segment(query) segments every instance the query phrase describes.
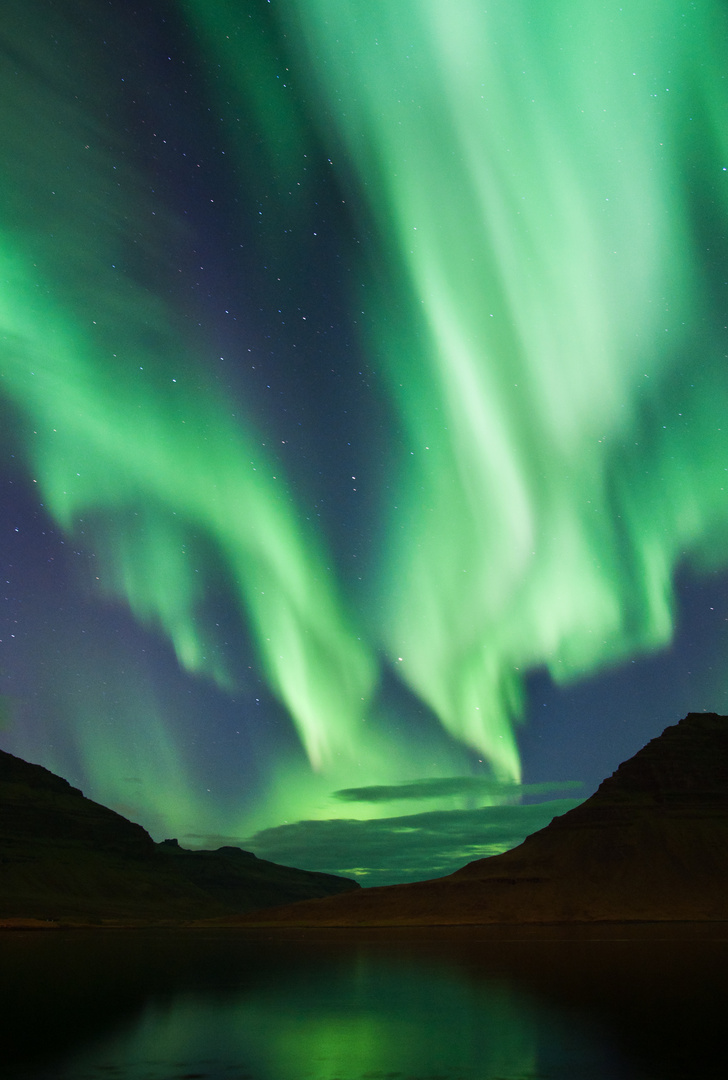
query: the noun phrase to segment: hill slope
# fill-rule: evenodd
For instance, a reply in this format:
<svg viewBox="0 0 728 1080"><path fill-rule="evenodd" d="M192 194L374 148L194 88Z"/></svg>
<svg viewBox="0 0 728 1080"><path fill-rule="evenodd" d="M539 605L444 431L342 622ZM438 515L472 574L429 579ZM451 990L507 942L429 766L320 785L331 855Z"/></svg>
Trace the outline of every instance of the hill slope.
<svg viewBox="0 0 728 1080"><path fill-rule="evenodd" d="M267 862L238 848L227 847L214 851L185 851L174 840L156 844L144 829L113 811L84 797L79 790L44 768L0 751L0 920L17 918L87 922L120 921L142 922L175 921L218 916L359 888L358 884L345 878L299 870Z"/></svg>
<svg viewBox="0 0 728 1080"><path fill-rule="evenodd" d="M383 925L520 923L601 921L728 920L728 717L693 713L655 739L615 771L589 799L506 853L471 863L448 877L424 882L363 890L359 893L299 904L250 917L245 921L297 925Z"/></svg>

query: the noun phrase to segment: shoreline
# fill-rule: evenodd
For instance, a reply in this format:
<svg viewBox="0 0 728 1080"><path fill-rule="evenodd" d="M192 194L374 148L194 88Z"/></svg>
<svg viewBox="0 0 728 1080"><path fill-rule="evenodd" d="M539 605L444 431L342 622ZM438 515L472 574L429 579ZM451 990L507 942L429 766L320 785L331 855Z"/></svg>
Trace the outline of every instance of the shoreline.
<svg viewBox="0 0 728 1080"><path fill-rule="evenodd" d="M302 923L210 921L168 921L148 922L113 920L96 922L15 917L0 918L0 933L61 931L194 933L204 931L224 934L245 932L270 934L275 937L296 934L370 934L379 937L392 932L415 939L429 935L469 938L476 935L497 941L543 942L553 940L614 941L628 939L673 940L680 935L695 940L728 940L728 920L645 920L602 920L558 922L482 923L431 923L327 924Z"/></svg>

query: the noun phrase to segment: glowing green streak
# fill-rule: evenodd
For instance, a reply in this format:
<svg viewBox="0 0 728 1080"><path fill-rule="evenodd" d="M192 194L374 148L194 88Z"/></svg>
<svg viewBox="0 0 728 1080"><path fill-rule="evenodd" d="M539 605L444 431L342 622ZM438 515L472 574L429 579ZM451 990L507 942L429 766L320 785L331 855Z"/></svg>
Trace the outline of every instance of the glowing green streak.
<svg viewBox="0 0 728 1080"><path fill-rule="evenodd" d="M609 4L550 3L408 0L395 4L373 0L288 0L291 22L307 40L328 126L333 119L384 236L391 238L390 273L369 313L371 339L382 361L409 436L398 508L393 515L376 628L403 678L433 707L450 733L487 753L499 774L516 777L520 767L510 719L519 714L523 672L543 664L557 680L573 678L631 653L667 643L672 631L671 572L688 550L698 554L727 522L719 415L727 390L716 333L701 329L706 316L680 168L690 138L703 139L701 170L718 172L727 129L726 93L720 79L726 20L717 4L648 3L624 10ZM400 312L392 312L391 280L404 282ZM699 373L703 385L689 389L685 364ZM391 330L398 320L411 323L412 332Z"/></svg>
<svg viewBox="0 0 728 1080"><path fill-rule="evenodd" d="M290 711L312 762L326 764L331 788L435 774L443 767L401 753L396 733L380 740L360 726L376 677L372 653L378 645L454 738L482 751L502 778L519 777L513 720L521 711L523 673L539 665L565 680L670 640L673 572L681 558L722 566L727 557L723 422L727 392L724 352L707 295L685 165L703 184L723 228L728 200L723 164L728 153L722 8L706 0L685 11L672 0L648 0L625 11L606 3L459 0L455 6L431 0L277 0L288 41L308 46L309 82L319 81L322 139L337 141L357 171L385 252L367 284L368 341L401 416L406 444L365 645L339 595L322 543L299 521L280 473L205 380L193 375L204 359L181 347L182 327L122 266L128 220L153 221L141 179L93 146L98 133L58 71L59 102L48 105L42 79L12 122L18 137L0 162L9 199L0 266L0 377L28 428L28 455L48 506L68 531L83 528L99 552L99 586L169 636L182 666L231 686L235 664L222 654L199 612L217 576L195 553L210 550L254 636L270 685ZM187 0L185 5L224 67L225 94L244 96L268 137L267 154L282 189L297 166L296 109L274 83L279 61L266 46L253 58L250 36L240 45L233 25L243 17L233 0ZM291 815L327 790L296 764L297 784L282 765L277 802ZM178 226L168 220L144 238L153 267ZM102 769L102 739L88 745L93 769ZM55 164L52 189L46 179L46 154ZM240 137L234 147L244 165L248 148ZM49 135L27 145L31 126Z"/></svg>
<svg viewBox="0 0 728 1080"><path fill-rule="evenodd" d="M184 761L178 745L177 733L168 725L163 704L156 701L152 686L135 684L119 687L120 693L111 717L102 697L86 687L82 699L76 703L74 721L85 732L79 743L79 755L92 787L84 792L133 820L140 822L158 839L185 833L214 831L217 825L216 815L209 799L206 804L198 795L192 771Z"/></svg>
<svg viewBox="0 0 728 1080"><path fill-rule="evenodd" d="M92 536L94 515L107 515L113 523L105 559L100 559L100 587L125 597L138 618L160 625L173 644L182 667L230 683L196 614L209 583L204 564L195 565L185 552L196 533L210 538L251 623L271 687L290 710L311 761L319 766L335 751L354 752L363 704L369 697L375 675L372 662L347 625L319 548L294 520L284 483L238 425L227 420L223 403L191 380L189 361L178 378L155 370L155 359L140 351L111 388L93 341L63 312L38 297L40 292L18 259L5 258L0 266L3 285L0 318L4 342L1 376L4 391L20 403L34 424L32 458L50 511L71 532L85 515L90 518Z"/></svg>
<svg viewBox="0 0 728 1080"><path fill-rule="evenodd" d="M5 152L0 158L0 184L10 208L0 238L0 390L13 403L25 435L26 460L48 510L97 559L92 588L125 601L138 619L163 631L184 669L211 677L223 688L234 687L251 658L229 655L208 615L222 587L225 608L232 602L251 631L268 684L288 709L311 761L323 771L313 776L296 754L273 762L269 804L258 803L253 820L205 822L204 806L189 796L191 767L169 706L159 707L151 688L120 687L118 704L111 709L94 690L99 665L89 665L86 690L65 688L72 738L96 798L122 807L129 796L121 771L143 781L133 795L158 838L186 828L236 831L240 837L278 817L331 816L331 789L465 770L462 752L444 742L435 756L424 738L411 748L405 735L363 723L377 676L369 648L342 600L324 546L297 517L286 483L251 429L209 385L206 344L189 345L189 322L156 297L174 293L170 253L177 247L184 264L186 238L180 226L149 200L145 179L125 164L113 88L94 84L100 115L79 100L74 79L57 70L55 54L28 24L18 43L23 79L6 70L0 105ZM294 116L262 87L256 97L281 183L297 142ZM61 15L46 35L77 51L82 47ZM261 53L253 81L277 74L271 58ZM94 53L77 55L80 70L98 71L100 62ZM248 811L242 791L240 817ZM52 70L53 80L33 75Z"/></svg>

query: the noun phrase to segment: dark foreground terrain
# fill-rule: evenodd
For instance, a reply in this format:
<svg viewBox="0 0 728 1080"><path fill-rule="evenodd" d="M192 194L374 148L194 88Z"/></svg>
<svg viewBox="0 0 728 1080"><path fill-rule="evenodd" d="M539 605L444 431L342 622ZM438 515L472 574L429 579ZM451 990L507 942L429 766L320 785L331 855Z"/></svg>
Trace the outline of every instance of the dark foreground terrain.
<svg viewBox="0 0 728 1080"><path fill-rule="evenodd" d="M294 869L258 859L255 855L232 846L213 851L187 851L171 840L156 844L142 827L89 799L63 779L41 767L0 751L0 925L14 925L18 920L73 924L114 923L141 924L213 918L358 888L358 884L346 878Z"/></svg>
<svg viewBox="0 0 728 1080"><path fill-rule="evenodd" d="M300 903L245 919L256 924L343 926L431 925L665 921L728 921L728 716L693 712L676 725L670 727L617 769L590 798L504 854L472 862L449 876L431 881L369 889L308 903Z"/></svg>
<svg viewBox="0 0 728 1080"><path fill-rule="evenodd" d="M234 926L385 926L645 922L728 922L728 717L693 712L626 761L586 801L504 854L470 863L447 878L364 890L350 879L278 866L232 846L213 851L185 851L174 840L156 844L140 826L89 799L49 771L0 751L0 926L26 919L69 924L120 923L126 925L200 923Z"/></svg>

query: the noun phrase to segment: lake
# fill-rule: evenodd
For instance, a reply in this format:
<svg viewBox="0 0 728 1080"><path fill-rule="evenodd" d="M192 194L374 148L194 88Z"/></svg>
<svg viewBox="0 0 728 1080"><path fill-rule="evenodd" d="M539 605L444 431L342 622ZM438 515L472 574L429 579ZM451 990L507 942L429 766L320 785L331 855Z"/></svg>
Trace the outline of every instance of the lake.
<svg viewBox="0 0 728 1080"><path fill-rule="evenodd" d="M165 930L9 931L0 934L0 1075L6 1080L464 1080L706 1080L726 1074L724 1033L728 1011L728 926L644 926L516 928L425 928L394 930Z"/></svg>

